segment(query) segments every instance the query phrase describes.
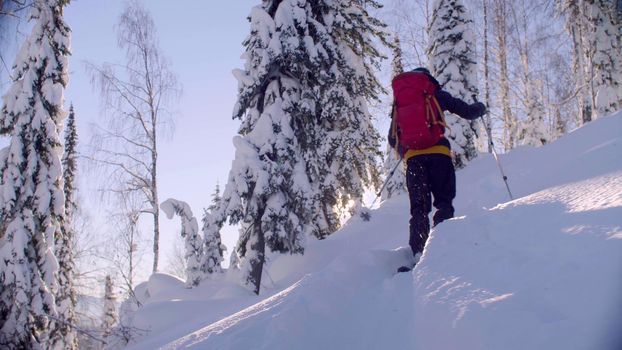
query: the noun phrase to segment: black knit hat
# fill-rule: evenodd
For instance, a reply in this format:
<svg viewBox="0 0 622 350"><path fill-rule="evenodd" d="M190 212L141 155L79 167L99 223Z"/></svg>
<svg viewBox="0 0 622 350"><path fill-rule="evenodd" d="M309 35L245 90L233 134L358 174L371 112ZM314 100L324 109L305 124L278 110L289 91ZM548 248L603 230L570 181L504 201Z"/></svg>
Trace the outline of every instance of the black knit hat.
<svg viewBox="0 0 622 350"><path fill-rule="evenodd" d="M435 77L433 77L428 69L424 67L420 67L413 69L412 73L413 72L421 72L426 74L430 79L433 83L437 85L437 87L441 88L442 87Z"/></svg>
<svg viewBox="0 0 622 350"><path fill-rule="evenodd" d="M431 75L430 71L427 68L423 67L419 67L414 69L413 68L413 72L423 72L429 75Z"/></svg>

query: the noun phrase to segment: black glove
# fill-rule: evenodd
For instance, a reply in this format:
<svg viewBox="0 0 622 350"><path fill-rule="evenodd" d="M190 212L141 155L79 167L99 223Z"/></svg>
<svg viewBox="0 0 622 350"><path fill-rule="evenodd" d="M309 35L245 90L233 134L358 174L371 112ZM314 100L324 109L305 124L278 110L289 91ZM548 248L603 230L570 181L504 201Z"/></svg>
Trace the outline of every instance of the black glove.
<svg viewBox="0 0 622 350"><path fill-rule="evenodd" d="M486 107L483 103L479 102L474 102L470 107L473 116L476 117L480 117L486 114Z"/></svg>

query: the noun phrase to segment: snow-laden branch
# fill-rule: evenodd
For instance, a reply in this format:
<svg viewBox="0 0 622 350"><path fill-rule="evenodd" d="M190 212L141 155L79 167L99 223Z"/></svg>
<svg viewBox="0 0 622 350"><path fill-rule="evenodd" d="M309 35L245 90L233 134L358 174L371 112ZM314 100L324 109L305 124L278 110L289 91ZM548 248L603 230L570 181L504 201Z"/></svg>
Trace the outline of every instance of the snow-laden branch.
<svg viewBox="0 0 622 350"><path fill-rule="evenodd" d="M186 266L186 284L188 288L198 285L203 276L201 269L201 260L203 253L203 240L199 234L198 223L192 212L190 206L185 202L169 198L159 206L166 215L168 219L172 219L176 213L181 219L181 235L185 240L185 255L184 255Z"/></svg>

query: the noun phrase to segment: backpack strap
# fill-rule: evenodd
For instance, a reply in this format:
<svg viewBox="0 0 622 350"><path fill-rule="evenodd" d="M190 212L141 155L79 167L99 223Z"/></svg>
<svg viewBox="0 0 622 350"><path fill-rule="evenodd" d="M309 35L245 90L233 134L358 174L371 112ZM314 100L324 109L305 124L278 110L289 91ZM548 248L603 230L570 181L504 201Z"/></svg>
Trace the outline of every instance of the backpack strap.
<svg viewBox="0 0 622 350"><path fill-rule="evenodd" d="M430 122L430 125L441 124L444 128L448 128L443 118L444 114L442 109L437 99L434 95L427 94L425 95L426 105L426 116ZM436 113L434 108L435 106L438 113Z"/></svg>
<svg viewBox="0 0 622 350"><path fill-rule="evenodd" d="M399 135L397 129L397 112L396 103L395 99L392 106L392 110L391 117L392 118L391 125L391 132L392 136L395 140L395 145L393 148L397 155L401 157L398 150L400 144L399 141Z"/></svg>

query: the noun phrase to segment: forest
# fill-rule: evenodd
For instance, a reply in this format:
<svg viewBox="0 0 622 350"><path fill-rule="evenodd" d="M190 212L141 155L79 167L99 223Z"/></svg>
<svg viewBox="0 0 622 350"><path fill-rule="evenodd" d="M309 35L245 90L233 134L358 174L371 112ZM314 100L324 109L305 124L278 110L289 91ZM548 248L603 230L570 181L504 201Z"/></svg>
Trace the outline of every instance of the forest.
<svg viewBox="0 0 622 350"><path fill-rule="evenodd" d="M316 240L325 240L365 212L377 194L384 201L406 193L406 169L398 166L400 155L385 142L392 105L391 78L418 67L426 67L448 93L468 103L483 102L488 112L480 119L470 121L445 113L454 166L458 172L468 168L472 160L495 151L502 155L518 148L540 148L587 124L622 110L622 1L612 0L252 0L240 18L246 22L246 38L239 44L240 64L228 62L237 88L231 114L202 117L233 121L238 132L231 134L233 158L226 160L225 181L207 184L215 191L201 194L203 207L193 207L181 197L163 197L160 185L163 174L175 172L158 158L169 145L174 124L184 123L176 112L186 83L176 72L151 12L152 1L123 2L110 35L122 60L115 62L71 62L72 36L79 37L64 13L83 0L0 0L0 91L2 95L0 125L0 347L12 349L75 349L123 346L142 331L123 324L120 314L130 314L142 307L135 289L152 274L166 272L179 278L189 290L229 276L252 296L261 294L266 274L264 270L277 255L305 255ZM74 74L90 82L103 115L87 126L72 96L66 92ZM162 241L164 222L179 217L174 248ZM223 244L223 232L228 228L237 234L234 247ZM107 210L97 212L94 202ZM216 4L206 10L221 11Z"/></svg>

